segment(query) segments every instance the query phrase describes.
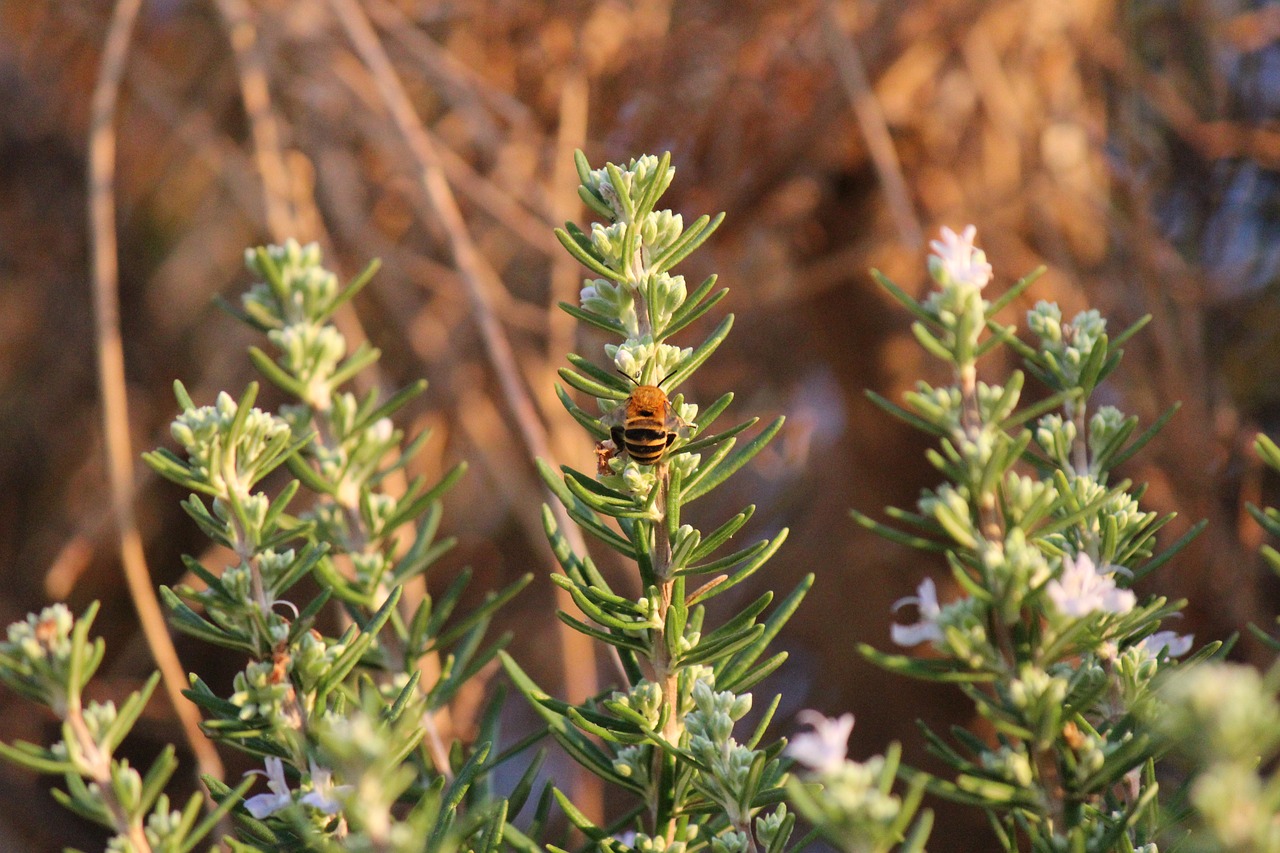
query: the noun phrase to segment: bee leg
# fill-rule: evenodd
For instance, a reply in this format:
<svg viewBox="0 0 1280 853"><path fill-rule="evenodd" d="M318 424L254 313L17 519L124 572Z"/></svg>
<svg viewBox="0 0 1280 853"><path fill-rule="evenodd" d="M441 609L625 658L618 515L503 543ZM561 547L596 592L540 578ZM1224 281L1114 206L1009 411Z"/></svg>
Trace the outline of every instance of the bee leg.
<svg viewBox="0 0 1280 853"><path fill-rule="evenodd" d="M624 427L620 426L611 426L610 433L611 439L620 453L625 449L624 434Z"/></svg>

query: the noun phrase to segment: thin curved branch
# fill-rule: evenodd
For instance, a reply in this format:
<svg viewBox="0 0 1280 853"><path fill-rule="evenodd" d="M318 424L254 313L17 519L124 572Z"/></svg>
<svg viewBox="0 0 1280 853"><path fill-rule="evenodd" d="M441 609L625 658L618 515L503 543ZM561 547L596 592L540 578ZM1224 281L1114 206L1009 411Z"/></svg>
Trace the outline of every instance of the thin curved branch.
<svg viewBox="0 0 1280 853"><path fill-rule="evenodd" d="M416 161L431 210L447 234L453 259L460 273L482 339L484 351L498 379L506 405L531 458L553 459L546 428L523 380L510 342L494 313L490 295L500 291L502 284L473 242L445 174L441 158L421 122L370 21L354 0L330 0L330 4L376 84L381 97ZM563 676L571 701L579 701L597 692L594 649L589 639L564 625L557 625L564 661ZM558 501L551 502L559 526L579 553L585 552L585 543ZM575 804L597 811L597 804L584 801L598 797L598 786L575 784ZM557 586L557 602L564 610L574 609L568 595Z"/></svg>
<svg viewBox="0 0 1280 853"><path fill-rule="evenodd" d="M549 192L556 220L561 222L574 220L582 207L576 191L577 177L572 153L585 147L589 109L589 79L577 56L562 71L561 94L552 179L554 183ZM547 314L548 321L547 350L549 364L573 349L578 321L556 307L559 301L575 303L582 277L577 262L566 252L561 251L552 256L551 293Z"/></svg>
<svg viewBox="0 0 1280 853"><path fill-rule="evenodd" d="M923 232L911 201L910 194L885 118L870 84L857 45L845 31L833 2L827 2L820 22L828 47L849 99L901 239L906 248L913 250L924 244Z"/></svg>
<svg viewBox="0 0 1280 853"><path fill-rule="evenodd" d="M126 582L151 653L162 674L163 684L202 772L220 779L224 771L216 750L199 729L199 710L181 694L188 682L172 642L146 563L141 539L133 509L133 455L129 437L123 351L119 319L118 277L114 182L116 153L115 114L131 34L142 0L120 0L114 7L92 99L89 147L88 208L97 347L105 449L111 500Z"/></svg>
<svg viewBox="0 0 1280 853"><path fill-rule="evenodd" d="M281 243L290 236L297 236L297 222L290 201L288 170L283 156L278 123L271 107L268 80L252 13L246 0L214 0L234 55L242 101L249 124L256 164L261 178L266 220L273 242Z"/></svg>

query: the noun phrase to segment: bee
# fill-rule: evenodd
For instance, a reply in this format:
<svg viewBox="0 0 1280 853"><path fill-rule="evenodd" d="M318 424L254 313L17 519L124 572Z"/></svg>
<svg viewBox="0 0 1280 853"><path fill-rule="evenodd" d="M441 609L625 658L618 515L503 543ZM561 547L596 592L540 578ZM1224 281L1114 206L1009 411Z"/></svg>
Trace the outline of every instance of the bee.
<svg viewBox="0 0 1280 853"><path fill-rule="evenodd" d="M625 453L638 464L648 465L657 464L668 447L674 442L680 429L692 426L679 416L660 385L640 385L633 377L623 373L636 386L624 403L616 408L609 416L611 440L618 450Z"/></svg>

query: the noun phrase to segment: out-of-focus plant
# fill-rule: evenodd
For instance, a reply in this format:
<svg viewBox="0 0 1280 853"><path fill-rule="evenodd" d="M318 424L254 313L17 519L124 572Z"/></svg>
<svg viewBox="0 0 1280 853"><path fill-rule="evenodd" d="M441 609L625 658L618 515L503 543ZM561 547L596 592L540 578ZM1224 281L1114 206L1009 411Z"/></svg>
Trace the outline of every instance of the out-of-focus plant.
<svg viewBox="0 0 1280 853"><path fill-rule="evenodd" d="M727 337L733 316L723 318L700 345L690 348L668 342L714 308L728 292L715 289L715 275L693 288L671 270L708 238L723 218L702 216L686 227L680 215L655 207L675 175L667 154L592 170L579 152L580 197L605 220L584 231L571 223L557 233L562 245L593 274L581 291L581 305L561 305L582 323L618 338L606 346L607 363L573 354L560 375L569 386L596 400L602 416L581 409L563 387L558 390L564 406L597 444L597 471L541 467L544 478L578 526L634 564L643 592L635 601L611 589L588 554L574 553L546 507L544 524L564 573L552 579L570 593L586 620L562 611L561 620L613 649L623 679L618 688L578 707L549 697L509 658L503 658L512 676L571 756L607 783L632 795L625 812L609 826L597 826L559 791L555 794L572 823L603 851L710 850L720 853L786 849L795 819L781 803L786 761L779 756L783 743L764 739L778 701L775 697L750 732L739 733L736 725L753 706L750 689L784 662L783 652L764 657L768 644L796 608L812 580L807 578L766 616L774 597L767 592L715 627L707 622L706 603L754 575L781 545L787 531L725 554L722 550L753 514L750 505L706 534L683 520L686 505L716 488L757 454L783 425L780 417L739 448L735 443L756 418L714 434L710 429L734 399L728 392L701 410L676 392Z"/></svg>
<svg viewBox="0 0 1280 853"><path fill-rule="evenodd" d="M894 607L914 606L917 621L893 626L892 639L901 646L931 645L929 658L887 655L864 645L862 652L881 665L911 677L956 683L993 729L991 737L957 728L950 740L925 728L930 747L957 773L952 780L930 779L930 790L987 811L1002 850L1153 851L1158 824L1153 761L1159 746L1141 710L1152 701L1153 680L1190 648L1191 639L1159 629L1181 606L1158 597L1141 600L1130 587L1169 559L1199 528L1157 555L1154 535L1170 520L1140 508L1141 490L1111 473L1152 438L1172 412L1138 435L1137 418L1092 401L1095 390L1120 363L1122 345L1146 320L1111 338L1098 312L1086 310L1067 322L1056 305L1040 301L1026 316L1036 343L1025 343L995 317L1038 277L1034 272L991 302L983 294L993 272L969 227L961 235L944 229L928 265L937 288L921 303L877 273L877 279L914 317L913 333L923 347L950 367L954 381L938 389L921 381L902 407L872 394L875 403L939 440L927 457L948 482L924 493L914 510L888 508L889 525L855 512L856 521L892 540L947 559L957 592L944 602L931 578ZM1047 386L1048 397L1020 407L1024 373L1014 370L1001 385L979 382L977 360L999 346L1011 346L1024 360L1026 371Z"/></svg>
<svg viewBox="0 0 1280 853"><path fill-rule="evenodd" d="M1280 850L1280 776L1275 767L1280 751L1280 668L1275 667L1265 676L1250 666L1212 661L1173 674L1159 692L1160 703L1149 714L1153 727L1166 738L1175 760L1174 765L1185 770L1188 779L1168 804L1170 836L1179 843L1177 849L1189 853L1273 853Z"/></svg>
<svg viewBox="0 0 1280 853"><path fill-rule="evenodd" d="M215 740L262 758L263 766L236 789L205 779L220 808L197 827L198 797L182 813L170 811L161 791L175 767L171 750L162 755L143 779L113 752L136 718L155 680L117 711L109 705L82 704L82 689L102 655L102 645L86 640L92 612L74 626L67 610L54 607L13 626L0 662L0 679L53 708L65 722L65 740L48 750L20 743L4 753L39 769L67 774L67 805L119 831L113 850L189 850L230 809L238 834L224 841L233 850L447 851L500 849L509 809L518 810L531 790L537 759L510 799L495 796L485 776L496 764L497 702L484 714L476 741L468 746L437 725L437 717L465 683L493 660L506 640L484 641L491 614L530 580L524 577L463 615L453 613L469 578L463 574L437 600L425 595L412 611L399 608L405 583L422 577L451 543L437 540L442 495L464 471L460 465L433 486L416 477L397 495L383 488L423 445L425 433L407 444L390 418L426 386L420 382L383 401L376 390L357 398L342 386L379 357L367 344L352 352L330 317L368 281L375 267L345 287L322 265L318 248L290 243L247 251L247 265L260 279L243 298L242 318L265 332L280 354L275 360L254 347L250 357L270 380L297 399L275 414L255 408L256 384L237 400L220 393L214 405L196 406L180 383L174 385L182 411L171 427L182 453L159 449L143 456L160 474L192 490L183 507L210 539L231 551L234 561L216 571L187 556L186 568L199 584L160 589L176 628L248 659L225 697L195 675L188 695L205 712L204 730ZM309 601L294 600L308 577L319 587ZM238 802L258 774L268 790ZM297 478L264 490L283 465ZM323 633L336 622L337 636Z"/></svg>
<svg viewBox="0 0 1280 853"><path fill-rule="evenodd" d="M792 777L787 783L789 799L800 815L828 840L846 853L878 853L893 850L903 853L923 851L932 826L932 813L926 810L917 814L927 778L920 774L901 797L891 793L899 771L900 746L893 744L885 755L860 762L847 759L847 743L855 719L849 712L834 720L814 711L804 711L798 718L812 727L812 731L796 734L787 747L785 753L807 769L800 778Z"/></svg>
<svg viewBox="0 0 1280 853"><path fill-rule="evenodd" d="M67 790L54 789L54 797L70 810L115 832L106 849L115 853L142 853L154 850L187 851L204 841L249 786L250 779L223 796L220 805L201 820L202 796L193 794L182 810L172 810L165 789L178 766L172 746L163 750L143 775L115 752L133 727L159 680L154 674L140 690L132 693L118 709L113 702L85 701L84 690L103 659L104 641L88 637L98 607L94 604L77 620L65 606L57 603L8 626L6 641L0 643L0 681L31 701L49 708L62 724L62 738L48 747L30 743L0 744L0 756L37 772L63 775Z"/></svg>
<svg viewBox="0 0 1280 853"><path fill-rule="evenodd" d="M1150 711L1151 721L1167 739L1179 767L1186 772L1187 780L1169 804L1170 821L1176 821L1182 849L1191 853L1272 853L1280 850L1280 773L1277 769L1280 746L1280 662L1264 674L1244 665L1213 661L1174 675L1160 693L1161 703ZM1248 505L1247 510L1271 536L1280 536L1280 509ZM1254 446L1259 456L1271 469L1280 471L1280 449L1270 437L1260 433ZM1280 574L1280 551L1265 543L1260 551L1271 570ZM1280 641L1261 628L1251 625L1252 632L1273 651L1280 652Z"/></svg>

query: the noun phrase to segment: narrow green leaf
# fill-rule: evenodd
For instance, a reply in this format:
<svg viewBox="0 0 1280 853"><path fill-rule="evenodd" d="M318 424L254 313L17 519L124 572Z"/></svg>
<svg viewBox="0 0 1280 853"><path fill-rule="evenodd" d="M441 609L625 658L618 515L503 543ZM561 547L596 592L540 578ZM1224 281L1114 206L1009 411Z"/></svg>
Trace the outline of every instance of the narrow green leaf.
<svg viewBox="0 0 1280 853"><path fill-rule="evenodd" d="M690 225L665 253L651 265L655 272L664 272L674 267L690 254L702 245L721 224L725 216L723 212L712 218L704 215Z"/></svg>
<svg viewBox="0 0 1280 853"><path fill-rule="evenodd" d="M738 653L733 660L720 667L717 676L717 684L725 689L730 689L740 692L772 670L765 664L756 664L758 658L795 613L813 585L814 575L810 573L804 577L778 605L765 621L765 632L755 643ZM786 653L778 653L766 663L775 667L785 661Z"/></svg>
<svg viewBox="0 0 1280 853"><path fill-rule="evenodd" d="M1132 584L1144 578L1167 562L1187 545L1207 527L1208 519L1204 519L1194 525L1182 536L1178 539L1165 551L1133 570Z"/></svg>
<svg viewBox="0 0 1280 853"><path fill-rule="evenodd" d="M681 576L709 574L725 571L736 564L749 560L768 547L771 542L767 539L763 539L747 547L715 560L709 563L692 565L679 572Z"/></svg>
<svg viewBox="0 0 1280 853"><path fill-rule="evenodd" d="M315 320L321 322L327 320L343 305L350 301L370 282L381 266L381 259L373 258L365 267L333 300Z"/></svg>
<svg viewBox="0 0 1280 853"><path fill-rule="evenodd" d="M765 625L755 625L714 642L704 642L678 656L679 666L690 666L707 663L719 658L731 655L755 641L765 632Z"/></svg>
<svg viewBox="0 0 1280 853"><path fill-rule="evenodd" d="M779 416L754 439L743 446L726 459L711 475L703 478L682 494L682 502L689 502L705 494L719 485L754 457L776 436L785 421L785 416Z"/></svg>
<svg viewBox="0 0 1280 853"><path fill-rule="evenodd" d="M49 750L35 744L19 741L11 745L0 740L0 756L14 764L42 774L60 775L77 771L70 758L58 758Z"/></svg>
<svg viewBox="0 0 1280 853"><path fill-rule="evenodd" d="M695 349L673 372L662 380L668 393L672 392L694 372L714 352L727 336L734 322L734 315L728 314L700 346Z"/></svg>
<svg viewBox="0 0 1280 853"><path fill-rule="evenodd" d="M363 430L383 418L390 418L405 405L423 393L429 385L425 379L419 379L399 390L379 406L363 414L353 425L351 432L355 433Z"/></svg>
<svg viewBox="0 0 1280 853"><path fill-rule="evenodd" d="M580 321L614 334L626 336L627 330L616 320L581 308L566 302L559 302L558 307Z"/></svg>
<svg viewBox="0 0 1280 853"><path fill-rule="evenodd" d="M951 547L945 543L908 533L888 526L855 509L850 509L850 515L858 525L888 540L921 550L937 553L944 553Z"/></svg>
<svg viewBox="0 0 1280 853"><path fill-rule="evenodd" d="M302 383L283 369L263 351L256 346L250 346L248 350L249 359L264 377L291 396L301 399L305 399L306 389Z"/></svg>
<svg viewBox="0 0 1280 853"><path fill-rule="evenodd" d="M685 300L673 313L662 333L661 337L668 337L691 322L690 315L697 311L698 316L705 312L697 309L703 308L703 301L710 293L718 277L714 273L702 281L697 288L688 294ZM726 288L722 293L728 293ZM723 296L718 296L716 302Z"/></svg>
<svg viewBox="0 0 1280 853"><path fill-rule="evenodd" d="M568 368L559 368L556 373L570 386L582 392L598 398L622 401L628 398L628 393L612 386L608 386L583 376Z"/></svg>
<svg viewBox="0 0 1280 853"><path fill-rule="evenodd" d="M693 552L690 557L690 562L694 563L704 559L728 541L754 514L755 506L750 505L742 511L731 518L710 534L702 539L701 543Z"/></svg>
<svg viewBox="0 0 1280 853"><path fill-rule="evenodd" d="M621 649L626 649L646 657L653 653L649 644L635 638L630 637L616 629L609 631L605 631L591 626L558 609L556 613L557 618L577 631L608 645Z"/></svg>
<svg viewBox="0 0 1280 853"><path fill-rule="evenodd" d="M512 600L533 581L533 574L527 572L498 591L489 591L482 602L468 611L465 617L436 638L434 645L437 648L443 648L448 646L465 633L472 630Z"/></svg>
<svg viewBox="0 0 1280 853"><path fill-rule="evenodd" d="M1147 314L1140 318L1114 338L1110 340L1110 346L1113 350L1121 346L1131 338L1135 334L1146 326L1153 318L1151 314Z"/></svg>
<svg viewBox="0 0 1280 853"><path fill-rule="evenodd" d="M610 430L603 426L598 418L591 415L579 407L575 403L561 384L555 383L555 392L560 402L577 423L585 429L595 441L601 442L610 437Z"/></svg>
<svg viewBox="0 0 1280 853"><path fill-rule="evenodd" d="M629 223L635 221L636 208L634 201L625 188L626 184L619 168L611 162L607 162L605 168L610 184L614 190L614 194L621 209L622 220ZM633 186L633 191L638 188Z"/></svg>
<svg viewBox="0 0 1280 853"><path fill-rule="evenodd" d="M698 452L735 436L754 426L760 419L754 417L720 433L695 439L685 444L678 445L669 451L669 455Z"/></svg>
<svg viewBox="0 0 1280 853"><path fill-rule="evenodd" d="M618 282L625 282L625 275L609 268L584 247L565 230L557 228L554 232L556 237L565 249L581 264L597 275ZM560 303L563 308L564 303Z"/></svg>
<svg viewBox="0 0 1280 853"><path fill-rule="evenodd" d="M598 747L572 726L564 715L551 710L543 702L550 699L507 653L500 652L499 659L512 682L548 726L556 740L582 765L600 777L630 790L636 790L635 783L620 776L613 770L611 759Z"/></svg>
<svg viewBox="0 0 1280 853"><path fill-rule="evenodd" d="M957 355L945 346L934 334L930 332L927 326L920 322L912 323L911 330L920 345L928 352L943 362L950 363L956 360Z"/></svg>
<svg viewBox="0 0 1280 853"><path fill-rule="evenodd" d="M1042 264L1017 281L996 300L990 305L986 312L988 317L993 317L1011 303L1019 296L1046 271L1046 267Z"/></svg>
<svg viewBox="0 0 1280 853"><path fill-rule="evenodd" d="M605 503L634 508L640 506L634 496L616 490L568 466L562 465L560 469L564 476L566 487L572 482L576 483L582 488L583 492Z"/></svg>
<svg viewBox="0 0 1280 853"><path fill-rule="evenodd" d="M650 173L643 185L642 193L635 199L635 216L637 220L642 219L652 212L658 200L668 187L673 176L670 166L671 155L668 150L661 155L656 169Z"/></svg>
<svg viewBox="0 0 1280 853"><path fill-rule="evenodd" d="M728 288L723 288L704 303L671 319L666 326L659 331L664 338L675 335L705 315L723 299L729 294Z"/></svg>
<svg viewBox="0 0 1280 853"><path fill-rule="evenodd" d="M1111 468L1118 467L1139 451L1153 438L1157 435L1182 406L1180 400L1171 406L1157 420L1125 449L1115 454L1110 463Z"/></svg>
<svg viewBox="0 0 1280 853"><path fill-rule="evenodd" d="M856 647L861 654L874 664L888 671L922 680L957 683L987 683L996 679L993 673L971 671L963 668L960 663L946 659L927 659L915 658L904 655L886 654L865 643L859 643Z"/></svg>
<svg viewBox="0 0 1280 853"><path fill-rule="evenodd" d="M922 322L941 330L941 324L916 300L910 296L879 270L873 269L869 272L876 282L913 316Z"/></svg>
<svg viewBox="0 0 1280 853"><path fill-rule="evenodd" d="M880 408L896 418L926 433L939 436L947 435L949 431L944 427L933 423L885 398L872 390L866 388L864 392L868 399Z"/></svg>

